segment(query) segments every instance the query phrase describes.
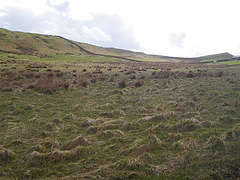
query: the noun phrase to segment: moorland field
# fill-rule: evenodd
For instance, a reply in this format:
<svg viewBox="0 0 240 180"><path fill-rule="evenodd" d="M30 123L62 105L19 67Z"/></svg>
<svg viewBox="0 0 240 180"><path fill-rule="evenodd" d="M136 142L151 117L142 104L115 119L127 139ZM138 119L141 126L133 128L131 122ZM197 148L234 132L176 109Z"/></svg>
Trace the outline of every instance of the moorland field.
<svg viewBox="0 0 240 180"><path fill-rule="evenodd" d="M0 179L238 179L240 175L240 67L239 63L224 62L220 63L202 64L200 58L189 59L147 55L142 53L134 53L129 51L98 47L90 45L67 41L59 37L13 32L1 29L0 43L1 47L0 58ZM76 44L84 48L79 48ZM98 55L102 53L106 56Z"/></svg>

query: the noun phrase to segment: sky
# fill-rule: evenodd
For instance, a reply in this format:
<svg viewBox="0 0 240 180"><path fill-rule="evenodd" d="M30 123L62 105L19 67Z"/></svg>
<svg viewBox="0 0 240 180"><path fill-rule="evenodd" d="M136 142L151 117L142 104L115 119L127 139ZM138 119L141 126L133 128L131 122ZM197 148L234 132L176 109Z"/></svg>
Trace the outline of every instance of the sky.
<svg viewBox="0 0 240 180"><path fill-rule="evenodd" d="M53 35L59 35L72 40L83 42L105 47L111 47L131 50L144 52L150 54L184 57L194 57L225 52L228 52L234 55L240 55L240 39L239 10L240 0L0 0L0 28L5 28L10 30Z"/></svg>

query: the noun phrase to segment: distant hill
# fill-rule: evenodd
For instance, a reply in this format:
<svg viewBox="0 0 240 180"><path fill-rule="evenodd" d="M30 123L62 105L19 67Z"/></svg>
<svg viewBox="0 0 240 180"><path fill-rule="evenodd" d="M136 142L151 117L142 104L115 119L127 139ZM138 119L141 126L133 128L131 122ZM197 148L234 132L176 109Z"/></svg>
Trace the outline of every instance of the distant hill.
<svg viewBox="0 0 240 180"><path fill-rule="evenodd" d="M227 52L223 53L215 54L212 55L197 57L203 61L214 61L221 60L230 59L234 56L233 55Z"/></svg>
<svg viewBox="0 0 240 180"><path fill-rule="evenodd" d="M140 52L135 52L127 50L112 48L106 48L93 45L85 43L82 43L66 39L60 36L44 35L32 33L28 33L12 31L6 29L0 28L0 51L12 53L23 54L39 55L46 54L76 54L83 55L87 54L101 56L112 57L129 60L138 61L144 61L165 62L188 61L201 61L197 58L188 58L174 57L155 55L150 55Z"/></svg>

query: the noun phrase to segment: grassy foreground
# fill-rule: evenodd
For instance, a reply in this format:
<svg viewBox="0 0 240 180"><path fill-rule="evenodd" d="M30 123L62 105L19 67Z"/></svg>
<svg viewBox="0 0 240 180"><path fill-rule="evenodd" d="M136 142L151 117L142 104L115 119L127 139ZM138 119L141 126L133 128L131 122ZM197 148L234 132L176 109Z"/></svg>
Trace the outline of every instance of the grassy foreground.
<svg viewBox="0 0 240 180"><path fill-rule="evenodd" d="M240 70L240 66L211 66L195 64L175 63L128 62L104 57L84 56L79 57L58 55L47 58L39 58L32 56L17 55L13 56L2 52L0 64L0 179L236 179L240 177Z"/></svg>

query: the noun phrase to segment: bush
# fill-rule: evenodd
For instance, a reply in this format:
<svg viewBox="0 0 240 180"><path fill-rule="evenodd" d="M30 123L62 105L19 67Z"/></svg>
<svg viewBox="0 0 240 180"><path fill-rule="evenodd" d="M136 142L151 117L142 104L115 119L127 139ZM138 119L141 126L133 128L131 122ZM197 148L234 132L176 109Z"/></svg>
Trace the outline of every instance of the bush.
<svg viewBox="0 0 240 180"><path fill-rule="evenodd" d="M121 80L120 82L119 80L118 87L121 88L125 88L126 87L126 83L125 80Z"/></svg>
<svg viewBox="0 0 240 180"><path fill-rule="evenodd" d="M52 76L44 75L38 79L36 83L32 84L31 84L26 88L33 89L36 91L43 91L41 92L52 94L52 93L57 91L58 90L63 89L67 90L69 87L69 83L67 82L63 82L62 80L58 79L53 79L53 77Z"/></svg>

